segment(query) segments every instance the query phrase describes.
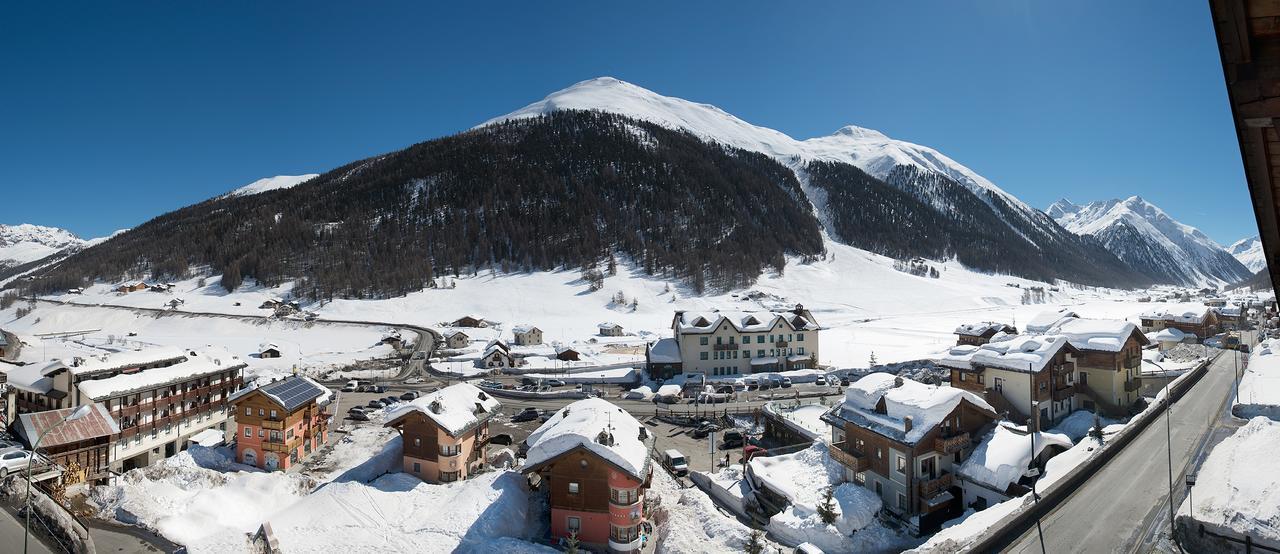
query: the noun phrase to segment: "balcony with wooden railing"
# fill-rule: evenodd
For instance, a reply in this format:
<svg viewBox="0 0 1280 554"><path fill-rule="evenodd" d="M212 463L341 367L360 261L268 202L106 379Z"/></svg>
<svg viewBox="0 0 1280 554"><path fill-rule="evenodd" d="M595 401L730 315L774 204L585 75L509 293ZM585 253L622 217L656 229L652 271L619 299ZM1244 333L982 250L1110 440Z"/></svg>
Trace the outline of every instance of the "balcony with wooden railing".
<svg viewBox="0 0 1280 554"><path fill-rule="evenodd" d="M1142 385L1142 377L1131 377L1125 381L1124 388L1125 392L1131 392L1136 391L1140 389Z"/></svg>
<svg viewBox="0 0 1280 554"><path fill-rule="evenodd" d="M953 478L951 473L944 471L935 478L922 477L918 484L920 497L926 500L950 488L953 484Z"/></svg>
<svg viewBox="0 0 1280 554"><path fill-rule="evenodd" d="M935 439L934 446L935 451L942 454L950 454L960 451L970 443L971 439L969 432L963 432L959 433L945 433L941 434Z"/></svg>
<svg viewBox="0 0 1280 554"><path fill-rule="evenodd" d="M787 347L789 343L788 342L783 340L780 340L775 342L774 346L777 348L783 348Z"/></svg>
<svg viewBox="0 0 1280 554"><path fill-rule="evenodd" d="M260 424L262 428L267 429L281 430L285 427L285 422L281 419L265 418L261 420Z"/></svg>
<svg viewBox="0 0 1280 554"><path fill-rule="evenodd" d="M829 454L834 460L843 465L856 472L862 472L867 471L870 467L870 460L865 454L852 449L848 447L846 442L834 443L828 450Z"/></svg>
<svg viewBox="0 0 1280 554"><path fill-rule="evenodd" d="M729 343L727 344L717 344L713 345L713 350L718 351L727 351L737 350L739 345L734 343Z"/></svg>
<svg viewBox="0 0 1280 554"><path fill-rule="evenodd" d="M1056 402L1070 398L1075 394L1076 390L1074 385L1069 384L1065 385L1060 385L1053 391L1053 398Z"/></svg>
<svg viewBox="0 0 1280 554"><path fill-rule="evenodd" d="M294 452L302 444L303 436L296 436L291 439L277 438L273 439L269 437L261 442L261 446L264 451L285 452L283 453Z"/></svg>

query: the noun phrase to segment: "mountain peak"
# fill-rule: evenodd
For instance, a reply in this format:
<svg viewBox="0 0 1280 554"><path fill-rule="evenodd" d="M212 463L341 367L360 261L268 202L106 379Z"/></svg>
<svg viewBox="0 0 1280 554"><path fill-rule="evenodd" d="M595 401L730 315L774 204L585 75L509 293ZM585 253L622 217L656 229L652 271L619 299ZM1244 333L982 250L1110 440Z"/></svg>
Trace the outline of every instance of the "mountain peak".
<svg viewBox="0 0 1280 554"><path fill-rule="evenodd" d="M837 130L833 135L839 135L852 137L861 139L878 140L891 140L887 136L879 131L854 125L847 125Z"/></svg>
<svg viewBox="0 0 1280 554"><path fill-rule="evenodd" d="M290 188L309 180L318 176L318 174L304 174L302 175L282 175L260 179L232 191L224 196L248 196L274 190Z"/></svg>

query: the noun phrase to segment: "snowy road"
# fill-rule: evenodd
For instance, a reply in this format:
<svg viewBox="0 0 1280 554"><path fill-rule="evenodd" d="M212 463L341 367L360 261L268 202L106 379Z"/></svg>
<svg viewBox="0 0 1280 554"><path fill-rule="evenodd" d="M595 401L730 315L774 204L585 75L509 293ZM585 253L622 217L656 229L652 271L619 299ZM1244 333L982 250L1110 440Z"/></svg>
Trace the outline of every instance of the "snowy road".
<svg viewBox="0 0 1280 554"><path fill-rule="evenodd" d="M1233 387L1233 351L1217 358L1203 378L1182 398L1172 405L1168 434L1163 416L1148 427L1071 496L1042 520L1044 550L1048 552L1131 552L1141 549L1149 526L1163 517L1159 525L1167 526L1169 480L1168 443L1172 444L1173 476L1176 498L1181 498L1185 471L1198 450L1202 439L1216 424L1224 412L1224 404ZM1003 551L1022 553L1041 553L1040 537L1033 526Z"/></svg>

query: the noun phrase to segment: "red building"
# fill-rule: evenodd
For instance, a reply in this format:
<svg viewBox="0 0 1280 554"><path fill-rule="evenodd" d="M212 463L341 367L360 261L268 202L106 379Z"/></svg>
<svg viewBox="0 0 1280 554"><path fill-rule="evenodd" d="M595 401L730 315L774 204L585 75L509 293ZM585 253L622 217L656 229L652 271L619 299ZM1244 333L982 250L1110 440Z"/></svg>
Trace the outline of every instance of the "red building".
<svg viewBox="0 0 1280 554"><path fill-rule="evenodd" d="M325 411L329 396L328 390L308 378L291 376L237 392L231 397L236 423L236 461L268 470L286 470L324 445L328 438L328 426L331 414Z"/></svg>

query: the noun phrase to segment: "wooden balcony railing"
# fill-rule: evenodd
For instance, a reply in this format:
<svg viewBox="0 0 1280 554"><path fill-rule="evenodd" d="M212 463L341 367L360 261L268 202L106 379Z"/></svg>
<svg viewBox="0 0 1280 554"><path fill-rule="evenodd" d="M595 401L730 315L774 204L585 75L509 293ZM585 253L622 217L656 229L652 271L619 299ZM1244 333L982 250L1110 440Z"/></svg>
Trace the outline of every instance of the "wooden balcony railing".
<svg viewBox="0 0 1280 554"><path fill-rule="evenodd" d="M1132 377L1125 381L1124 390L1127 392L1131 392L1136 391L1140 389L1142 385L1142 377Z"/></svg>
<svg viewBox="0 0 1280 554"><path fill-rule="evenodd" d="M847 448L847 442L834 443L829 450L829 454L834 460L843 465L856 472L862 472L867 471L870 467L870 460L866 455L860 452Z"/></svg>
<svg viewBox="0 0 1280 554"><path fill-rule="evenodd" d="M784 348L788 346L788 342L780 340L775 343L775 347L780 348Z"/></svg>
<svg viewBox="0 0 1280 554"><path fill-rule="evenodd" d="M935 439L934 448L935 451L943 454L951 454L961 450L971 442L970 433L964 432L962 433L954 433L946 435L941 435Z"/></svg>
<svg viewBox="0 0 1280 554"><path fill-rule="evenodd" d="M1073 396L1076 393L1074 385L1066 385L1055 390L1053 394L1053 399L1056 401L1067 399Z"/></svg>
<svg viewBox="0 0 1280 554"><path fill-rule="evenodd" d="M919 485L920 497L926 500L951 487L953 483L952 473L946 472L942 472L938 477L933 479L923 478L919 481Z"/></svg>

